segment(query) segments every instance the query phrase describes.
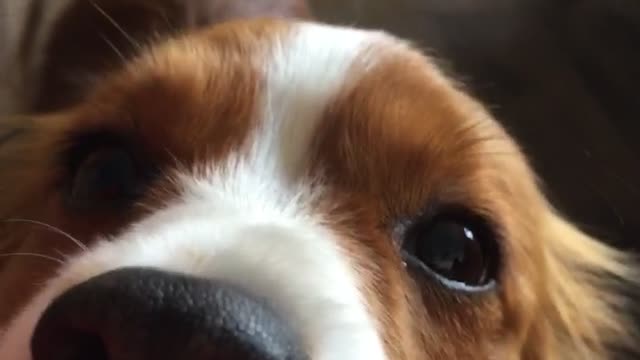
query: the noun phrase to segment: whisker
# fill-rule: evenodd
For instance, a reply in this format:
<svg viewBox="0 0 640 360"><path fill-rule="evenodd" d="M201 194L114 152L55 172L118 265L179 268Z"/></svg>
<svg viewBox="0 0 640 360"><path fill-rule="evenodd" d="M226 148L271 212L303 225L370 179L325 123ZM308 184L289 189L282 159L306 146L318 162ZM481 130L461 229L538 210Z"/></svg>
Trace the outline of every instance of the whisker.
<svg viewBox="0 0 640 360"><path fill-rule="evenodd" d="M61 251L56 249L56 253L60 256L60 259L67 259L71 256L69 254L65 254L65 253Z"/></svg>
<svg viewBox="0 0 640 360"><path fill-rule="evenodd" d="M119 50L115 44L111 41L103 34L100 35L100 36L103 41L113 50L122 61L123 63L126 62L126 58L123 53Z"/></svg>
<svg viewBox="0 0 640 360"><path fill-rule="evenodd" d="M139 50L143 47L112 17L94 1L90 1L91 5L111 23L129 42Z"/></svg>
<svg viewBox="0 0 640 360"><path fill-rule="evenodd" d="M64 262L64 261L60 259L50 256L42 254L34 253L7 253L3 254L0 254L0 258L13 257L31 257L49 260L57 263L63 266Z"/></svg>
<svg viewBox="0 0 640 360"><path fill-rule="evenodd" d="M43 227L70 240L82 250L87 252L88 247L68 233L54 226L38 221L26 219L21 219L15 218L17 219L9 219L3 220L3 222L10 223L23 223L35 225Z"/></svg>
<svg viewBox="0 0 640 360"><path fill-rule="evenodd" d="M172 24L166 11L161 11L161 16L164 22L167 26L167 28L171 33L175 35L179 35L180 34L180 30L173 24Z"/></svg>

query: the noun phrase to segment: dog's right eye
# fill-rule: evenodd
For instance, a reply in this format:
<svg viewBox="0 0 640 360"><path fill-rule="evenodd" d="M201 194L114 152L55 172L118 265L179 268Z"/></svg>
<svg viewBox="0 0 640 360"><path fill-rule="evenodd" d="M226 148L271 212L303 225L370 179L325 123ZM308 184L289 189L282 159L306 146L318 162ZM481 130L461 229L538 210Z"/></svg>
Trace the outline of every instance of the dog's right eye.
<svg viewBox="0 0 640 360"><path fill-rule="evenodd" d="M489 228L488 224L476 216L471 215L466 211L453 211L440 214L427 219L418 219L404 232L403 247L403 254L408 264L422 272L429 274L447 287L455 290L466 291L475 291L489 289L494 284L499 262L499 252L494 233Z"/></svg>
<svg viewBox="0 0 640 360"><path fill-rule="evenodd" d="M71 149L68 162L67 201L68 206L75 210L85 211L102 210L116 210L129 204L140 196L148 179L149 172L139 162L128 147L114 141L95 141L100 139L88 140L84 139Z"/></svg>

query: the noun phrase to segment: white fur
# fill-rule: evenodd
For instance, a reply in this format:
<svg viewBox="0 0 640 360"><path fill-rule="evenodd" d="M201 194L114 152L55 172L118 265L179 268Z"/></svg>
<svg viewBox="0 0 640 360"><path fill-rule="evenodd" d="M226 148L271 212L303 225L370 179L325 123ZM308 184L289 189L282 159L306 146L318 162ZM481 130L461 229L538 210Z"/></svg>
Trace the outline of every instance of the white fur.
<svg viewBox="0 0 640 360"><path fill-rule="evenodd" d="M262 101L256 112L262 124L251 140L253 146L249 154L232 156L222 164L202 164L197 170L175 174L181 189L181 197L129 229L121 236L105 241L71 260L65 267L14 321L0 342L0 359L30 360L28 342L38 317L52 299L72 286L101 273L124 266L147 266L225 280L266 298L286 317L298 332L314 360L382 360L386 358L375 320L359 290L358 275L335 234L313 206L315 198L323 195L322 185L306 177L309 144L327 106L348 82L357 80L353 65L372 42L379 40L379 34L314 25L300 25L276 44L264 70L266 81ZM363 64L358 68L365 69L372 64Z"/></svg>

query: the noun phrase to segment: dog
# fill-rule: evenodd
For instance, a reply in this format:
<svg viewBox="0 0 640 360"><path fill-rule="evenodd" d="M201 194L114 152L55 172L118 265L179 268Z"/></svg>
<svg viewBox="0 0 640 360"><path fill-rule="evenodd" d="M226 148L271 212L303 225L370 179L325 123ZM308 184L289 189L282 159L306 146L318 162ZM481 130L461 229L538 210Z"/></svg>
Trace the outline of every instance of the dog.
<svg viewBox="0 0 640 360"><path fill-rule="evenodd" d="M384 32L321 24L309 20L306 5L297 1L244 1L64 0L43 2L2 1L7 17L2 53L2 116L0 132L0 360L103 359L364 359L607 359L615 348L635 346L623 290L637 285L637 271L631 258L587 236L556 211L544 196L522 150L485 108L413 45Z"/></svg>

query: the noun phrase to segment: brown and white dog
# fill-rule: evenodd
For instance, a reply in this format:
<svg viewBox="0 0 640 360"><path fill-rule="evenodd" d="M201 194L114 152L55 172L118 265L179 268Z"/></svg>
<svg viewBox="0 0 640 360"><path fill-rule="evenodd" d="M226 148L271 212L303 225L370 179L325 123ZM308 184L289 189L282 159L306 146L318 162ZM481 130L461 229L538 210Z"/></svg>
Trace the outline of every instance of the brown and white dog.
<svg viewBox="0 0 640 360"><path fill-rule="evenodd" d="M113 359L304 359L321 360L484 359L605 359L612 347L634 344L619 286L636 280L629 258L588 237L560 217L545 200L526 161L516 144L484 108L443 75L433 61L402 41L384 33L329 26L298 20L242 20L220 23L222 19L258 14L305 16L305 6L298 1L3 0L0 82L0 254L0 360Z"/></svg>

